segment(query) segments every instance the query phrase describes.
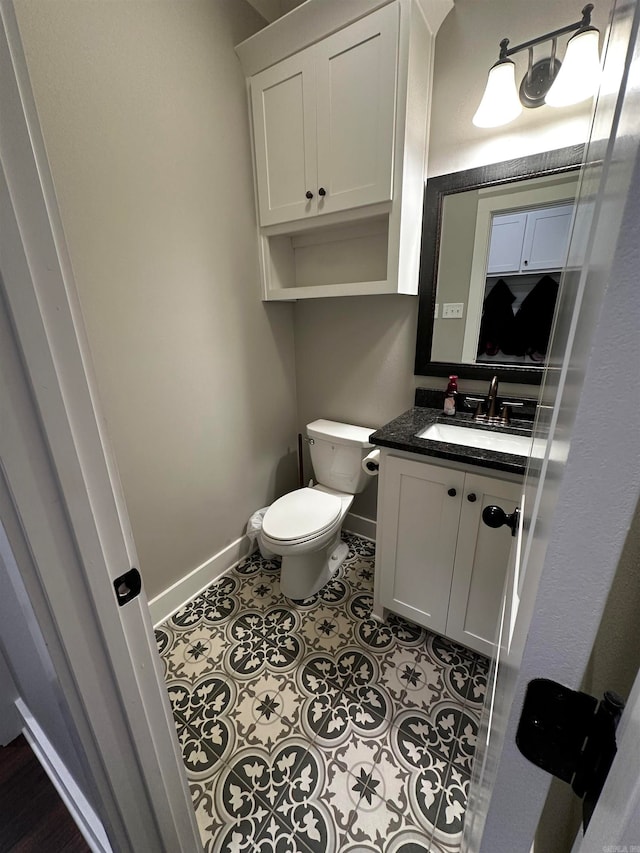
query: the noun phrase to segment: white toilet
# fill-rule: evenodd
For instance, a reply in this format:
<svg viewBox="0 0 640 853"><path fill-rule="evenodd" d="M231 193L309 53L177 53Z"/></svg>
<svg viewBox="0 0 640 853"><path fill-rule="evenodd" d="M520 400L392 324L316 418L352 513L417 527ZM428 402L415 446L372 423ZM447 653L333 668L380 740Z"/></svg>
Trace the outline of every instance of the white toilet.
<svg viewBox="0 0 640 853"><path fill-rule="evenodd" d="M312 596L328 582L344 560L348 551L347 545L341 541L342 522L352 503L354 495L363 490L369 479L362 467L362 461L374 446L367 441L373 429L320 419L307 425L312 463L318 484L312 487L302 488L281 497L270 506L265 515L259 536L263 547L282 557L280 588L286 597L299 601Z"/></svg>

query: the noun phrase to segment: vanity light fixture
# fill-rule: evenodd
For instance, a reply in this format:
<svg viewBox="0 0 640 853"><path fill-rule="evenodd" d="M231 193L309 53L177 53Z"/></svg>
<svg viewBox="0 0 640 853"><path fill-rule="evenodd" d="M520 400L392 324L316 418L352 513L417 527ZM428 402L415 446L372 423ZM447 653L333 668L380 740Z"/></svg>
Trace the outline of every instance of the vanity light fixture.
<svg viewBox="0 0 640 853"><path fill-rule="evenodd" d="M473 124L479 127L496 127L510 122L520 114L522 107L534 108L547 104L554 107L562 107L577 103L591 97L596 91L600 75L599 42L599 31L591 25L592 3L583 7L581 20L508 49L509 40L505 38L500 43L499 59L490 69L484 95L473 119ZM528 50L528 69L517 91L515 79L515 63L509 57L523 50ZM568 41L564 62L560 62L556 56L557 38L571 32L576 32ZM551 41L551 56L533 63L533 49L536 45Z"/></svg>

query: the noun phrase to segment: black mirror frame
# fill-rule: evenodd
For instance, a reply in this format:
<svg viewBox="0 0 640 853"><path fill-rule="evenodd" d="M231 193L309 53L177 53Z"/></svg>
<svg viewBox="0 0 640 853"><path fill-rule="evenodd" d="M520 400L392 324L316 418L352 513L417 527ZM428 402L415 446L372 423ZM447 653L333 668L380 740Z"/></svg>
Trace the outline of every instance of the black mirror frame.
<svg viewBox="0 0 640 853"><path fill-rule="evenodd" d="M425 188L419 285L419 295L415 369L416 375L446 376L454 374L467 379L489 379L496 374L502 381L530 384L541 384L544 366L523 367L494 365L478 365L432 361L433 322L436 297L438 266L444 198L448 195L495 185L499 185L550 174L574 171L582 167L585 146L581 144L534 155L427 179Z"/></svg>

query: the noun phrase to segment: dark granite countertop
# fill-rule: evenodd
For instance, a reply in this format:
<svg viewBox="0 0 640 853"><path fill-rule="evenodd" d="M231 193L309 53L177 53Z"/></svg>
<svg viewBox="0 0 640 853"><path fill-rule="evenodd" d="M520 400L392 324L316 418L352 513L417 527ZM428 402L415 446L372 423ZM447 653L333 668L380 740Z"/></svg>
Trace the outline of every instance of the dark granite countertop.
<svg viewBox="0 0 640 853"><path fill-rule="evenodd" d="M373 444L394 449L517 474L524 474L527 461L526 457L468 446L437 442L429 439L418 438L415 434L436 422L460 424L484 430L530 435L532 430L532 421L527 419L519 420L513 419L508 428L480 425L474 422L471 414L458 412L453 418L443 415L442 409L424 406L415 406L372 434L369 440Z"/></svg>

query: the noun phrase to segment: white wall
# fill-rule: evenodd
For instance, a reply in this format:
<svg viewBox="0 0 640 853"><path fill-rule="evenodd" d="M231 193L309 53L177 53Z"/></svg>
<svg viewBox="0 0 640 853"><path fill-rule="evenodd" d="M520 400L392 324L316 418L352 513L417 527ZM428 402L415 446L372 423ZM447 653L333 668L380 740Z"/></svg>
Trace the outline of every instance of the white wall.
<svg viewBox="0 0 640 853"><path fill-rule="evenodd" d="M245 89L233 46L265 24L244 0L156 0L152 3L87 3L80 0L16 0L17 12L93 352L103 406L117 458L147 591L151 598L237 538L249 513L295 483L295 432L320 415L376 428L411 406L415 385L442 387L443 378L413 377L417 297L384 296L302 301L295 305L264 305L257 300L257 254ZM432 175L567 144L585 133L588 110L584 105L558 116L546 107L523 116L503 133L477 131L470 122L501 37L524 39L576 19L579 11L569 0L542 0L536 5L510 0L458 0L437 36L429 166ZM375 489L372 485L353 510L373 517ZM484 390L485 383L462 381L461 390ZM604 5L599 3L596 24L604 25ZM531 387L510 386L510 393L528 393Z"/></svg>
<svg viewBox="0 0 640 853"><path fill-rule="evenodd" d="M499 41L507 35L514 44L579 19L580 7L568 0L542 0L533 4L519 0L491 0L490 4L471 0L458 0L436 36L434 83L428 171L433 176L555 148L586 140L591 107L588 103L559 112L546 107L528 111L504 130L482 131L470 124L484 87L488 70L497 58ZM322 416L377 427L411 407L415 386L445 388L443 377L413 376L418 297L390 296L303 301L295 305L296 368L299 393L299 419L301 427L312 417ZM367 516L376 504L371 492L355 501L353 510ZM599 3L593 22L605 30L610 2ZM462 379L459 384L461 391L486 391L487 383ZM504 385L513 394L537 393L536 386Z"/></svg>
<svg viewBox="0 0 640 853"><path fill-rule="evenodd" d="M467 315L470 296L479 195L477 191L452 194L445 199L442 212L442 224L440 236L439 261L436 300L438 304L449 302L461 302L467 306ZM440 361L459 362L462 356L467 317L453 320L443 318L441 308L438 317L434 318L432 350Z"/></svg>
<svg viewBox="0 0 640 853"><path fill-rule="evenodd" d="M535 4L522 0L492 0L483 4L472 0L456 0L454 7L445 20L437 36L435 60L433 102L428 171L428 175L438 175L581 143L586 140L590 122L590 104L584 103L560 110L545 106L535 109L525 109L515 122L496 129L477 129L471 122L482 96L489 69L498 58L500 41L507 36L512 46L580 19L582 4L563 0L536 0ZM601 0L593 11L592 24L605 32L612 0ZM527 70L527 51L514 56L518 85ZM542 46L534 50L534 61L550 56L548 47ZM567 35L558 40L558 55L562 60L567 39Z"/></svg>
<svg viewBox="0 0 640 853"><path fill-rule="evenodd" d="M300 427L319 417L376 428L400 414L412 405L414 391L413 370L417 313L412 309L414 298L396 295L302 300L295 306L296 365ZM351 511L369 518L375 518L376 477L362 495L356 497Z"/></svg>
<svg viewBox="0 0 640 853"><path fill-rule="evenodd" d="M101 401L123 485L147 593L153 597L241 536L249 514L295 484L296 413L292 312L290 305L265 305L259 301L258 258L245 81L233 47L266 23L244 0L156 0L150 3L16 0L17 16L94 359Z"/></svg>

